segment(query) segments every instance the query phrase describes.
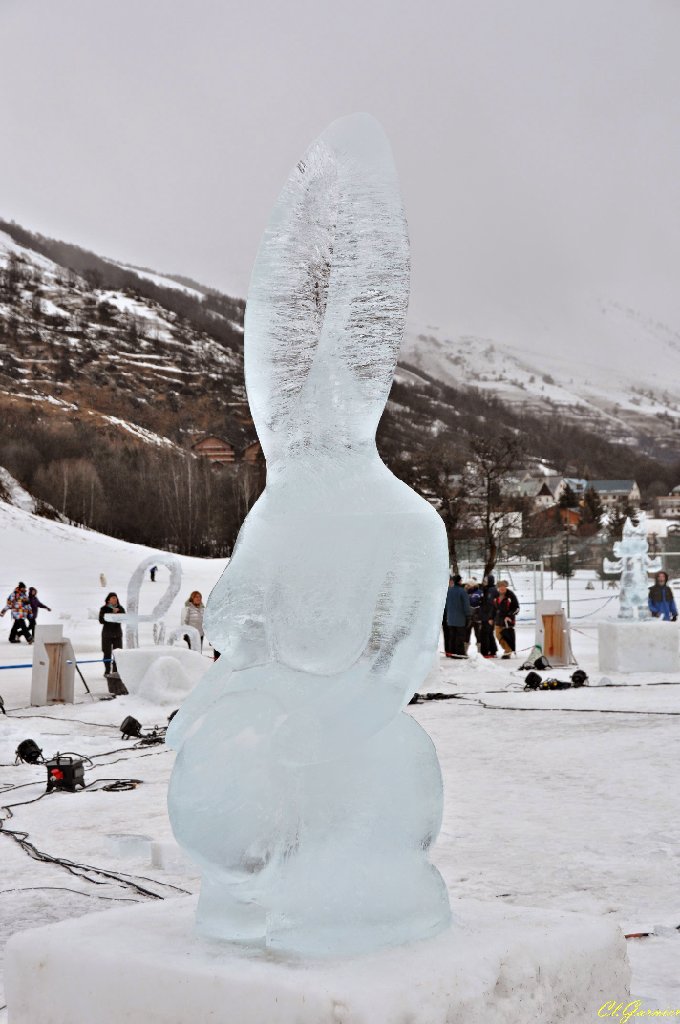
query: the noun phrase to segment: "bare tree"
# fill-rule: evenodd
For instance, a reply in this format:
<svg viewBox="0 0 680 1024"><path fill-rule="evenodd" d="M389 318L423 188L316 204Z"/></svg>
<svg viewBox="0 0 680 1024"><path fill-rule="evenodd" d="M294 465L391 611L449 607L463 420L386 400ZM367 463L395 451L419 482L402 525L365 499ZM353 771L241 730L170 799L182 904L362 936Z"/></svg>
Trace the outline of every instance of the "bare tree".
<svg viewBox="0 0 680 1024"><path fill-rule="evenodd" d="M498 556L499 541L512 525L510 513L516 510L517 502L509 498L505 492L504 483L509 473L516 468L523 454L523 446L515 435L497 439L476 438L470 453L465 475L466 491L469 501L475 505L486 550L484 576L488 575L494 569Z"/></svg>
<svg viewBox="0 0 680 1024"><path fill-rule="evenodd" d="M460 471L461 467L461 457L457 446L443 436L435 441L420 467L418 486L419 491L429 498L437 509L444 523L447 535L450 565L454 572L458 572L458 556L456 542L462 528L468 523L469 505L466 482Z"/></svg>
<svg viewBox="0 0 680 1024"><path fill-rule="evenodd" d="M84 457L58 460L39 466L33 477L33 489L36 496L45 500L52 504L64 515L72 521L91 526L97 525L104 500L104 492L98 472L92 462Z"/></svg>

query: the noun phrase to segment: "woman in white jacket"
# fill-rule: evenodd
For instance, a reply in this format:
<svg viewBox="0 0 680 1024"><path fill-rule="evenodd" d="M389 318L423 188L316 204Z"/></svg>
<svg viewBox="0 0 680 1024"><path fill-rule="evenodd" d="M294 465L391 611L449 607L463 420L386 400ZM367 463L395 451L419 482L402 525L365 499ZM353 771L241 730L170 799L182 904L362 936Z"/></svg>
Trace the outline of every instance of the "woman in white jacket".
<svg viewBox="0 0 680 1024"><path fill-rule="evenodd" d="M193 591L183 607L181 621L182 625L190 626L196 629L199 634L202 648L204 635L203 622L205 607L202 601L202 594L198 591ZM191 647L189 635L185 635L184 638L190 648Z"/></svg>

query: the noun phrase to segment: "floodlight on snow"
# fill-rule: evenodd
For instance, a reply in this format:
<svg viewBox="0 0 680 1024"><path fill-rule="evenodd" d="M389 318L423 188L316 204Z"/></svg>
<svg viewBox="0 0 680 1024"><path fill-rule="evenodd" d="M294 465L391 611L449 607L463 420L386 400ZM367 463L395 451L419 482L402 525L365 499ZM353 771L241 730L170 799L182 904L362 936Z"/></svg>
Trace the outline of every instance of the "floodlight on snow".
<svg viewBox="0 0 680 1024"><path fill-rule="evenodd" d="M127 716L121 724L120 729L123 739L134 738L139 738L141 735L141 731L142 727L140 722L132 716Z"/></svg>
<svg viewBox="0 0 680 1024"><path fill-rule="evenodd" d="M20 761L28 764L35 765L43 762L42 750L33 739L27 738L18 745L16 752L15 764L18 764Z"/></svg>

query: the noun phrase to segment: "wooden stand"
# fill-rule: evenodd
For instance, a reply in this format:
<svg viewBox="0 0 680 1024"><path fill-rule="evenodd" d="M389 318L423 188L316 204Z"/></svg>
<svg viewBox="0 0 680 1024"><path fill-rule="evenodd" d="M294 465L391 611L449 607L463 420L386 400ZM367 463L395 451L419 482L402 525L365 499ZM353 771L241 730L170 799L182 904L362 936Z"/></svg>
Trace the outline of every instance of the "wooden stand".
<svg viewBox="0 0 680 1024"><path fill-rule="evenodd" d="M536 644L553 667L565 666L576 663L572 652L568 619L560 601L554 600L538 602L536 606Z"/></svg>
<svg viewBox="0 0 680 1024"><path fill-rule="evenodd" d="M52 703L74 703L75 656L71 642L62 635L63 627L59 625L36 625L33 649L33 667L31 689L31 704L36 707Z"/></svg>

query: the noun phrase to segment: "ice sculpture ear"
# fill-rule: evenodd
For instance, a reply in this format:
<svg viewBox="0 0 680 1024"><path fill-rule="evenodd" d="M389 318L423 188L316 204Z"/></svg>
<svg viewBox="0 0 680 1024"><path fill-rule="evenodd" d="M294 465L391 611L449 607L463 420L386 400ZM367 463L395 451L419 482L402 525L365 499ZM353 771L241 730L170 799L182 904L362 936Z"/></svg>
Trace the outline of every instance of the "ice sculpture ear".
<svg viewBox="0 0 680 1024"><path fill-rule="evenodd" d="M245 321L245 370L250 406L268 464L299 451L351 449L373 444L377 425L388 396L405 323L409 288L409 250L407 228L390 146L380 124L367 114L356 114L336 121L311 145L292 172L276 204L256 258L248 296Z"/></svg>

